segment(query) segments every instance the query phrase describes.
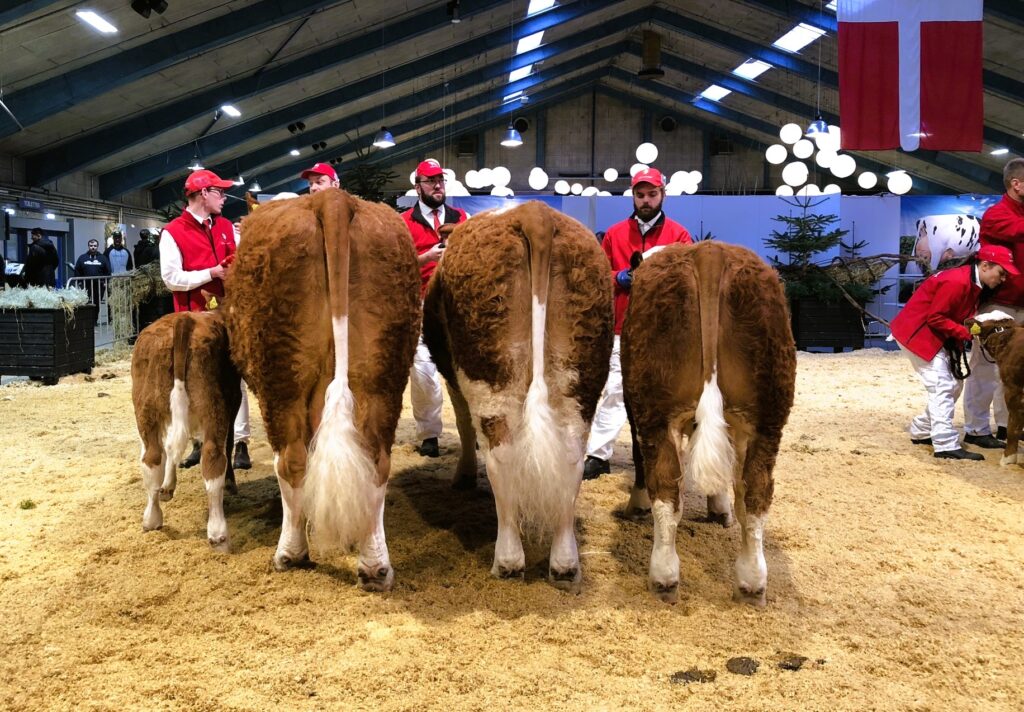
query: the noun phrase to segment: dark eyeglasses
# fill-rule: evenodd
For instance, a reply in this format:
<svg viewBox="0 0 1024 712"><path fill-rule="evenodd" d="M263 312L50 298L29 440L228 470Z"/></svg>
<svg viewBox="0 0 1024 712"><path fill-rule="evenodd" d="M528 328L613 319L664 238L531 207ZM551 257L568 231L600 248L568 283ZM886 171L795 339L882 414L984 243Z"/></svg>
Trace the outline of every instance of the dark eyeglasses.
<svg viewBox="0 0 1024 712"><path fill-rule="evenodd" d="M430 178L426 178L417 180L417 183L427 185L436 185L445 183L445 178L441 176Z"/></svg>
<svg viewBox="0 0 1024 712"><path fill-rule="evenodd" d="M212 187L204 189L215 194L219 196L224 196L225 192L221 189L219 188Z"/></svg>

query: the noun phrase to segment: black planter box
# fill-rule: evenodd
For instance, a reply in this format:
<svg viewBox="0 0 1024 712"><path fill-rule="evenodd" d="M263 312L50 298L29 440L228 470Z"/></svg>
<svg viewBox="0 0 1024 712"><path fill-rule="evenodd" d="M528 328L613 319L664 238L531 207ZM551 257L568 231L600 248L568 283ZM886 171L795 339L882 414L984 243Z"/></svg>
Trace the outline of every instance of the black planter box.
<svg viewBox="0 0 1024 712"><path fill-rule="evenodd" d="M832 348L836 352L840 352L847 348L860 349L864 347L865 330L861 313L846 301L828 303L815 300L799 299L791 303L791 321L793 334L797 349L803 350L812 347Z"/></svg>
<svg viewBox="0 0 1024 712"><path fill-rule="evenodd" d="M59 377L74 373L91 371L95 363L95 343L94 332L98 311L94 304L76 307L73 317L67 318L64 309L21 309L0 311L0 375L17 375L37 377L54 384Z"/></svg>

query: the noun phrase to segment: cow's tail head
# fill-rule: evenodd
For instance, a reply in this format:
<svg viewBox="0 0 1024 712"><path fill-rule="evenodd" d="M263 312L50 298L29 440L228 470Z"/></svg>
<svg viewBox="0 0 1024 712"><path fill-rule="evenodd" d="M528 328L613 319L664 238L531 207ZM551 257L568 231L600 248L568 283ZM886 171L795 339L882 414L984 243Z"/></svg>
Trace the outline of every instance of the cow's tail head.
<svg viewBox="0 0 1024 712"><path fill-rule="evenodd" d="M551 214L551 209L539 201L532 201L515 210L519 230L525 239L527 244L531 281L532 309L533 383L543 382L546 315L550 280L552 248L554 239L554 224Z"/></svg>
<svg viewBox="0 0 1024 712"><path fill-rule="evenodd" d="M195 317L187 312L176 317L173 330L172 355L173 386L169 396L170 420L164 443L164 450L170 462L179 462L184 455L190 439L189 416L189 399L186 387L187 377L191 359L191 339L195 326Z"/></svg>
<svg viewBox="0 0 1024 712"><path fill-rule="evenodd" d="M348 379L349 274L351 237L350 233L353 210L352 198L343 192L332 190L318 193L312 201L322 234L326 259L329 304L332 326L335 357L334 377L327 389L319 426L313 438L307 462L304 492L310 520L318 545L325 549L348 548L364 539L371 531L377 511L382 503L385 485L377 485L377 470L355 426L354 399Z"/></svg>

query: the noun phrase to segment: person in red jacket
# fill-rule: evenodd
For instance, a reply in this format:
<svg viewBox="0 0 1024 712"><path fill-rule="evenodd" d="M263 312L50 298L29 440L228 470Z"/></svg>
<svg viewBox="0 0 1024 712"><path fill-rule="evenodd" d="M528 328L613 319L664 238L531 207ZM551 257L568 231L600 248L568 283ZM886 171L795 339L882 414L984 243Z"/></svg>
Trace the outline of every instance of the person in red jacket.
<svg viewBox="0 0 1024 712"><path fill-rule="evenodd" d="M306 170L301 173L301 178L307 180L309 185L309 193L312 194L331 188L339 188L339 179L334 168L328 164L324 163L317 163L311 168Z"/></svg>
<svg viewBox="0 0 1024 712"><path fill-rule="evenodd" d="M976 313L984 288L995 290L1009 277L1017 277L1021 274L1009 249L1003 246L987 245L980 249L975 262L934 274L923 282L891 324L892 335L907 355L925 387L928 397L925 411L910 422L910 434L913 444L932 444L935 457L964 460L983 460L983 455L964 450L952 422L955 404L962 388L962 382L954 377L949 354L945 347L949 343L959 347L973 338L963 322Z"/></svg>
<svg viewBox="0 0 1024 712"><path fill-rule="evenodd" d="M1002 385L995 365L984 357L976 343L970 361L971 377L966 381L964 397L965 442L993 448L1003 449L1008 415L1002 390ZM1005 164L1003 173L1005 193L1000 202L990 207L983 216L980 227L980 245L1002 245L1011 251L1017 264L1024 264L1024 158L1013 158ZM1024 277L1009 277L993 298L979 307L979 315L998 310L1012 317L1019 324L1024 323ZM993 438L989 414L991 408L994 412L994 419L998 430Z"/></svg>
<svg viewBox="0 0 1024 712"><path fill-rule="evenodd" d="M159 245L161 277L172 294L175 312L206 310L206 298L202 291L224 297L223 278L236 250L233 224L220 215L225 199L225 190L234 185L231 181L223 180L210 170L199 170L190 174L185 181L184 189L187 205L181 215L166 225L161 233ZM200 443L193 440L193 450L180 465L185 468L194 466L200 462Z"/></svg>
<svg viewBox="0 0 1024 712"><path fill-rule="evenodd" d="M188 176L184 187L187 204L181 215L166 225L161 234L159 245L162 279L173 295L175 311L205 311L206 303L202 290L224 297L223 277L235 251L234 230L231 222L220 215L225 201L225 190L233 185L232 181L222 179L210 170L198 170Z"/></svg>
<svg viewBox="0 0 1024 712"><path fill-rule="evenodd" d="M613 451L613 445L627 418L622 386L620 359L620 337L631 287L634 262L649 256L664 246L675 243L689 244L693 242L691 235L682 225L666 217L662 210L665 193L665 183L662 174L655 168L648 168L635 174L631 181L634 212L630 217L608 228L600 245L609 259L614 295L615 333L608 378L592 422L583 474L584 479L592 479L610 472L609 461Z"/></svg>
<svg viewBox="0 0 1024 712"><path fill-rule="evenodd" d="M445 205L446 199L445 179L442 167L436 159L426 159L416 167L415 190L419 198L417 204L402 214L411 235L418 257L421 275L421 298L425 293L427 284L443 254L445 238L456 225L465 221L468 216L464 211ZM442 431L441 413L443 400L440 376L422 339L421 334L411 371L411 398L418 439L422 440L418 453L430 457L439 457L438 439Z"/></svg>

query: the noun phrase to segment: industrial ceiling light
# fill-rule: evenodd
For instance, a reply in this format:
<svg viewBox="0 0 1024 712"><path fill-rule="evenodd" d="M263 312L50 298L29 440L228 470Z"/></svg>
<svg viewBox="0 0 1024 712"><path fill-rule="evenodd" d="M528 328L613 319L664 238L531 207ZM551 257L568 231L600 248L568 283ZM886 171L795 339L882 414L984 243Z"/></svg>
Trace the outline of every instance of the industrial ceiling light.
<svg viewBox="0 0 1024 712"><path fill-rule="evenodd" d="M449 0L446 7L447 14L452 24L457 24L461 22L460 11L460 0Z"/></svg>
<svg viewBox="0 0 1024 712"><path fill-rule="evenodd" d="M220 109L223 113L233 118L237 118L241 116L241 112L234 106L230 104L223 104Z"/></svg>
<svg viewBox="0 0 1024 712"><path fill-rule="evenodd" d="M258 182L259 181L255 179L249 187L249 192L257 193L261 191L262 189Z"/></svg>
<svg viewBox="0 0 1024 712"><path fill-rule="evenodd" d="M392 134L392 133L383 125L377 133L373 142L373 145L379 148L389 148L397 145Z"/></svg>
<svg viewBox="0 0 1024 712"><path fill-rule="evenodd" d="M198 156L199 155L194 155L188 168L191 171L197 171L205 169Z"/></svg>
<svg viewBox="0 0 1024 712"><path fill-rule="evenodd" d="M239 173L237 177L233 182L233 184L237 186L241 186L245 184L245 181L242 175L242 174Z"/></svg>
<svg viewBox="0 0 1024 712"><path fill-rule="evenodd" d="M521 135L517 129L510 123L507 128L500 143L502 146L509 147L517 147L522 145L523 141Z"/></svg>
<svg viewBox="0 0 1024 712"><path fill-rule="evenodd" d="M806 137L813 138L828 131L828 125L824 120L820 110L821 80L821 53L822 41L818 44L816 96L815 111L816 117L808 126L805 132ZM823 9L819 7L819 12L823 16Z"/></svg>
<svg viewBox="0 0 1024 712"><path fill-rule="evenodd" d="M811 122L806 130L805 135L812 138L817 135L827 133L828 131L828 124L823 118L823 116L819 114L814 121Z"/></svg>
<svg viewBox="0 0 1024 712"><path fill-rule="evenodd" d="M133 10L144 18L149 18L152 11L162 14L168 7L166 0L133 0L130 4Z"/></svg>
<svg viewBox="0 0 1024 712"><path fill-rule="evenodd" d="M94 11L85 10L76 12L77 17L91 26L98 31L104 34L112 34L117 32L117 28Z"/></svg>

